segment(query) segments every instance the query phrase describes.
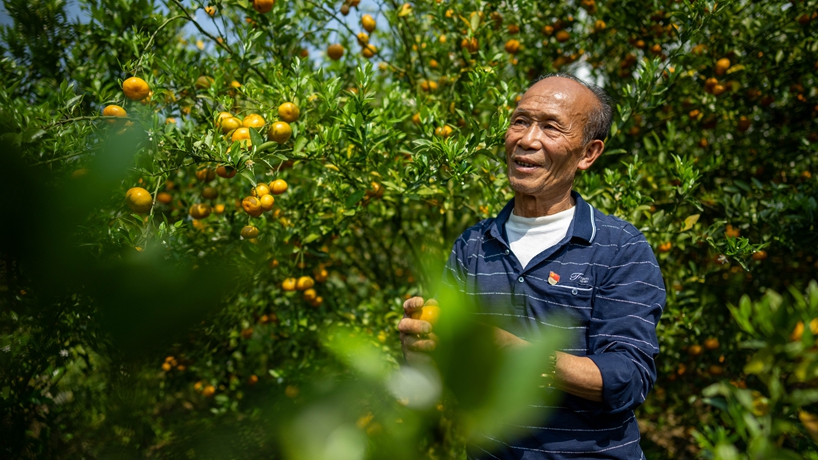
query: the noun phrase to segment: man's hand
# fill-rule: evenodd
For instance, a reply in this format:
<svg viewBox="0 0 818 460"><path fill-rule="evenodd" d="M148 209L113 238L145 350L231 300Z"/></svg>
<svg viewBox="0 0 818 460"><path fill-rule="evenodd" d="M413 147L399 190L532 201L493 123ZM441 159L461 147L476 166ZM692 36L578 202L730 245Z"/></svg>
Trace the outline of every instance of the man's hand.
<svg viewBox="0 0 818 460"><path fill-rule="evenodd" d="M423 363L427 363L431 360L427 353L432 351L437 347L438 338L432 331L432 324L426 321L411 318L412 313L422 308L424 304L424 299L420 297L412 297L403 303L404 313L404 317L399 323L398 328L405 358L409 364Z"/></svg>

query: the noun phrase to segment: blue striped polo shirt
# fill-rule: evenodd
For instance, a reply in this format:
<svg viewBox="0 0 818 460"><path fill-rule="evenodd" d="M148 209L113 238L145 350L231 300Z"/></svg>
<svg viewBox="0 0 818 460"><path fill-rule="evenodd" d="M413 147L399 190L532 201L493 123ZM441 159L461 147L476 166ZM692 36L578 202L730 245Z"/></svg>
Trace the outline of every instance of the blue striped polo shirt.
<svg viewBox="0 0 818 460"><path fill-rule="evenodd" d="M661 273L652 249L642 234L633 225L595 209L576 192L571 192L576 202L573 220L564 239L538 255L523 268L512 252L503 227L515 205L512 199L497 216L483 221L465 231L456 241L444 271L443 283L465 294L474 304L476 315L525 340L534 341L556 327L568 333L569 340L560 351L593 359L601 372L603 383L603 402L594 402L550 388L544 391L557 392L557 405L534 406L543 412L540 423L524 427L523 435L508 440L486 433L480 445L470 448L469 459L576 459L580 458L643 459L638 426L633 410L644 401L656 378L655 358L659 352L656 327L664 306L666 294Z"/></svg>

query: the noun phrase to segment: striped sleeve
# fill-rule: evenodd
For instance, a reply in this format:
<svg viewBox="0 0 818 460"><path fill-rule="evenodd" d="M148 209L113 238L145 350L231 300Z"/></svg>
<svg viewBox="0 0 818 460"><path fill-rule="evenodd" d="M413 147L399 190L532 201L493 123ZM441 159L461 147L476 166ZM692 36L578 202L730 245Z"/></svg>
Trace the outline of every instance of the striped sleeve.
<svg viewBox="0 0 818 460"><path fill-rule="evenodd" d="M467 245L467 241L462 234L455 242L449 257L443 270L442 282L445 288L452 289L455 293L464 292L466 287L467 272L466 261L468 260Z"/></svg>
<svg viewBox="0 0 818 460"><path fill-rule="evenodd" d="M664 307L666 294L660 269L650 246L635 228L631 228L627 240L622 243L603 280L597 287L588 334L590 357L600 369L603 381L603 403L605 411L613 413L633 410L644 401L656 378L655 358L659 351L656 327Z"/></svg>

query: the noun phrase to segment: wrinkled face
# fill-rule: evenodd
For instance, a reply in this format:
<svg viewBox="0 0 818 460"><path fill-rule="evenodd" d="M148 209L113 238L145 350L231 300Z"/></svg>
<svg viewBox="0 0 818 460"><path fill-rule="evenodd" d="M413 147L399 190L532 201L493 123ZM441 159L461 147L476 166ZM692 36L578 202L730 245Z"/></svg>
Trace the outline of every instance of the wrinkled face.
<svg viewBox="0 0 818 460"><path fill-rule="evenodd" d="M598 102L592 92L577 82L561 77L550 77L535 84L524 94L512 116L505 140L509 181L515 193L547 198L570 192L577 169L586 169L593 161L587 162L586 152L588 144L583 143L583 131L589 115Z"/></svg>

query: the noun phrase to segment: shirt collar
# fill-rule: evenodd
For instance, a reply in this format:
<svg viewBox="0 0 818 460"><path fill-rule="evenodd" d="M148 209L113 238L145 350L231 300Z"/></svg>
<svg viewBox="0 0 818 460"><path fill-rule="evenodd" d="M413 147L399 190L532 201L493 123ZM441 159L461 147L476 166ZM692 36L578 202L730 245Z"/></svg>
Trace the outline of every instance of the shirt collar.
<svg viewBox="0 0 818 460"><path fill-rule="evenodd" d="M593 213L593 207L582 198L579 193L572 191L571 193L576 202L575 213L568 232L572 239L576 238L584 241L588 243L592 243L596 235L597 231ZM491 222L484 233L492 237L508 244L504 235L503 227L514 209L514 199L512 198Z"/></svg>

